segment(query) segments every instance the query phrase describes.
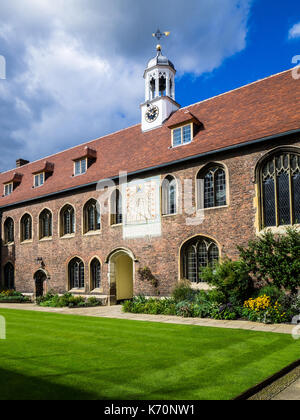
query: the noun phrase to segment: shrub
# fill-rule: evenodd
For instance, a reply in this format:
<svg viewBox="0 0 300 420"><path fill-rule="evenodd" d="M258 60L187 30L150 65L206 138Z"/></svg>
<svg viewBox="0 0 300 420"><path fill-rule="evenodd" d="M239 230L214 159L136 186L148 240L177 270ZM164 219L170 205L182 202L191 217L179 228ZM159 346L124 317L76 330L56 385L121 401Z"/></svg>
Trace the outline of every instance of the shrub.
<svg viewBox="0 0 300 420"><path fill-rule="evenodd" d="M43 297L37 299L37 305L44 307L55 307L60 308L67 307L71 308L100 306L101 302L94 297L89 297L91 298L86 299L80 296L74 296L69 293L65 293L64 295L60 296L56 294L53 294L53 292L49 292Z"/></svg>
<svg viewBox="0 0 300 420"><path fill-rule="evenodd" d="M287 228L285 235L276 236L269 230L259 238L249 242L248 248L238 247L242 261L246 266L253 279L261 286L272 283L278 288L287 290L292 292L292 294L296 294L300 285L300 232L295 228Z"/></svg>
<svg viewBox="0 0 300 420"><path fill-rule="evenodd" d="M254 290L253 282L248 273L246 265L240 261L233 261L227 258L224 260L217 263L213 266L209 266L203 270L202 275L203 280L215 287L220 294L219 299L222 297L223 302L227 303L231 303L236 306L244 304L242 303L251 296Z"/></svg>
<svg viewBox="0 0 300 420"><path fill-rule="evenodd" d="M188 280L181 280L176 286L173 291L172 293L172 297L175 301L177 303L184 301L192 301L195 297L196 292L192 289L191 284Z"/></svg>
<svg viewBox="0 0 300 420"><path fill-rule="evenodd" d="M269 296L272 302L275 302L285 297L285 293L276 286L274 285L268 285L259 290L258 297L260 297L265 295Z"/></svg>

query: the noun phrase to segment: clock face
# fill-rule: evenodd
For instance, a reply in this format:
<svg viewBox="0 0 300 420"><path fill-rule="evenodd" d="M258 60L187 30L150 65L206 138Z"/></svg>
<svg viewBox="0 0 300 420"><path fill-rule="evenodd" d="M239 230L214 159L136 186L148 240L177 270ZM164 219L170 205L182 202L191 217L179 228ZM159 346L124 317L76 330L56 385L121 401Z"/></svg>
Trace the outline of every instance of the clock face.
<svg viewBox="0 0 300 420"><path fill-rule="evenodd" d="M158 117L159 113L159 108L155 105L148 107L148 108L145 114L145 118L148 123L154 122Z"/></svg>

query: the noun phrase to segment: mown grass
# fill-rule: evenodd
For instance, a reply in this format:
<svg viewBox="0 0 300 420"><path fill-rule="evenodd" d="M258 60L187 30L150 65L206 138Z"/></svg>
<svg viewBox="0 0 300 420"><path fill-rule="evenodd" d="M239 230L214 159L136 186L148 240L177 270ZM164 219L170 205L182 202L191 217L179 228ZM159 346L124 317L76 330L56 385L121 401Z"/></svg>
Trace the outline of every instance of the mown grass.
<svg viewBox="0 0 300 420"><path fill-rule="evenodd" d="M6 318L7 326L7 340L0 340L0 399L155 399L201 399L231 399L300 357L300 342L293 340L290 335L168 324L97 318L0 309L0 314Z"/></svg>

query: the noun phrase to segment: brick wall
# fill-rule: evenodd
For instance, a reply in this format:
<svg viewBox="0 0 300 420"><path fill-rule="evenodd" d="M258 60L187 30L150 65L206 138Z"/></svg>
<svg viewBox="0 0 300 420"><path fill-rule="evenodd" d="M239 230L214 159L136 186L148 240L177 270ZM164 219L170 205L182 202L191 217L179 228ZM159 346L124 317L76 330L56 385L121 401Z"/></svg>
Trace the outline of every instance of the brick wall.
<svg viewBox="0 0 300 420"><path fill-rule="evenodd" d="M281 145L293 145L300 146L300 141L294 136L250 149L243 148L238 151L216 156L180 166L160 172L160 175L172 174L183 183L186 178L195 181L198 171L209 162L218 162L225 165L228 177L227 182L229 197L228 206L221 208L205 210L205 218L202 224L188 227L185 214L162 217L162 234L161 238L122 240L122 226L111 227L108 214L102 216L100 233L96 235L82 235L82 217L84 204L92 197L99 198L95 190L78 191L50 198L3 211L2 228L7 217L12 217L15 223L15 244L2 247L2 269L8 261L14 262L15 270L15 282L17 290L30 293L35 291L34 274L40 267L40 263L36 261L36 257L42 257L45 264L45 269L50 277L47 282L47 288L63 294L68 288L67 264L73 257L78 256L85 262L86 293L89 293L89 263L94 256L98 256L102 264L102 282L104 295L109 293L107 256L115 249L124 247L131 250L136 259L135 266L134 293L154 294L153 286L140 281L137 274L138 268L148 266L160 282L160 295L169 295L179 278L179 260L180 246L187 240L196 235L206 236L215 240L220 246L221 253L232 258L238 258L237 245L246 245L256 234L256 217L254 173L257 162L267 151ZM59 211L67 202L75 208L76 216L76 232L73 238L59 238ZM47 207L53 214L53 236L51 240L38 240L38 220L40 212ZM33 237L31 242L20 244L20 219L26 213L31 214L33 219ZM192 189L194 203L195 201L195 188Z"/></svg>

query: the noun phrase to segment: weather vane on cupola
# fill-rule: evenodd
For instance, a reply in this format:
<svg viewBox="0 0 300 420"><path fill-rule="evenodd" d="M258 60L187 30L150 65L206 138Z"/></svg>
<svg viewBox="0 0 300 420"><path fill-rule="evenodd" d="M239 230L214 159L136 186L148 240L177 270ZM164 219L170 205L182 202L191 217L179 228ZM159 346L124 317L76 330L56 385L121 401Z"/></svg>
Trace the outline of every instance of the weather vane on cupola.
<svg viewBox="0 0 300 420"><path fill-rule="evenodd" d="M161 32L159 28L156 32L157 33L153 33L152 36L158 40L159 43L161 39L165 37L169 37L170 33L171 32ZM157 45L157 50L161 50L161 46L159 45Z"/></svg>

